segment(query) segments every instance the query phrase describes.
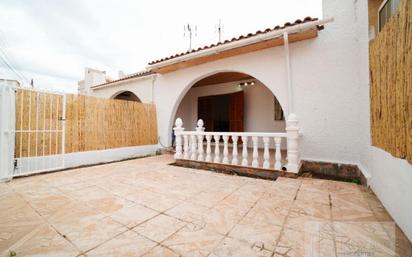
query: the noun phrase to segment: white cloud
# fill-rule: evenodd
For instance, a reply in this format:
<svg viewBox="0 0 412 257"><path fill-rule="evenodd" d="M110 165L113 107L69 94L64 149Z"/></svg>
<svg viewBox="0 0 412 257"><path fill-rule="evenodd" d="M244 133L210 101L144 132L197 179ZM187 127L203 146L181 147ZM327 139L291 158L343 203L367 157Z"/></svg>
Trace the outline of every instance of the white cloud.
<svg viewBox="0 0 412 257"><path fill-rule="evenodd" d="M75 0L70 1L60 0L51 1L43 0L32 1L28 0L17 1L3 0L0 4L0 45L6 52L15 67L28 78L33 78L38 86L74 90L83 74L83 67L88 66L105 70L114 77L120 69L130 72L134 72L143 69L149 61L187 50L189 40L183 37L183 25L189 23L197 25L197 36L194 40L194 48L216 42L218 37L214 29L220 18L224 26L224 38L229 38L309 16L321 17L321 0L317 0L227 1L211 0L206 2L183 0L178 1L156 0L147 1L125 0L121 1ZM0 61L0 77L13 78L13 74Z"/></svg>

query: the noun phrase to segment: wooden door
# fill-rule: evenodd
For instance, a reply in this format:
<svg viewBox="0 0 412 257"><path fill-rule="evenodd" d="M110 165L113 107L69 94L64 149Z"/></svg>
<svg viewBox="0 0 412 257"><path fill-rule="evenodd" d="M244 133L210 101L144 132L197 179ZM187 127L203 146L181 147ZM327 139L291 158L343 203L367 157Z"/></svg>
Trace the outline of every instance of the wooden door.
<svg viewBox="0 0 412 257"><path fill-rule="evenodd" d="M244 130L244 93L245 92L241 91L236 93L230 94L229 107L229 127L230 132L243 132Z"/></svg>
<svg viewBox="0 0 412 257"><path fill-rule="evenodd" d="M205 127L205 131L214 131L214 111L213 96L207 96L205 97L199 97L198 100L198 119L202 119L204 121Z"/></svg>

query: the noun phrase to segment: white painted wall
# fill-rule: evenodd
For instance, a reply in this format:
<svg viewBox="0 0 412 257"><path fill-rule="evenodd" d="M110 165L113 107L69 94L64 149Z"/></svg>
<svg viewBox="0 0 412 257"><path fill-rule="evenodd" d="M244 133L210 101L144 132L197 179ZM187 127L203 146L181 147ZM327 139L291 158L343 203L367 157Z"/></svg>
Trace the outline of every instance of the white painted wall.
<svg viewBox="0 0 412 257"><path fill-rule="evenodd" d="M244 93L244 130L247 132L285 132L285 121L274 121L274 95L263 84L255 80L255 84L253 86L249 86L243 89ZM242 89L238 87L239 82L228 82L230 83L225 83L207 86L195 87L191 88L184 97L179 106L174 120L178 117L182 118L186 130L195 130L198 116L198 98L203 96L227 94L241 91Z"/></svg>
<svg viewBox="0 0 412 257"><path fill-rule="evenodd" d="M131 80L124 81L114 84L110 84L101 88L97 88L92 90L92 95L97 97L106 98L112 98L117 95L125 91L130 91L136 95L143 103L151 103L153 100L153 89L152 91L153 83L153 74L148 76L142 77Z"/></svg>
<svg viewBox="0 0 412 257"><path fill-rule="evenodd" d="M360 153L360 161L359 165L364 174L370 177L368 183L388 211L408 237L412 242L412 206L410 198L407 196L412 196L412 165L401 159L393 157L392 155L378 148L371 146L370 119L369 74L368 43L368 14L367 1L357 1L355 7L356 21L357 25L355 30L358 35L358 49L355 53L358 57L359 95L362 100L358 102L359 108L359 114L362 118L359 127L359 143L363 148Z"/></svg>

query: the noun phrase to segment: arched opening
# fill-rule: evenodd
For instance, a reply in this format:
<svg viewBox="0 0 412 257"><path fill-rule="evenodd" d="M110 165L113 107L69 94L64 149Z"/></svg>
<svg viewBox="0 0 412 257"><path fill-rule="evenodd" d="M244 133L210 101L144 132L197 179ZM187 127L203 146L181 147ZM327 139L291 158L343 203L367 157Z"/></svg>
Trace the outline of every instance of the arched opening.
<svg viewBox="0 0 412 257"><path fill-rule="evenodd" d="M141 102L141 101L133 92L129 91L123 91L116 94L111 98L114 99L130 101Z"/></svg>
<svg viewBox="0 0 412 257"><path fill-rule="evenodd" d="M276 97L263 83L254 77L244 73L236 72L219 72L203 78L193 84L183 97L179 104L175 115L174 120L178 117L182 118L184 124L185 130L194 130L196 127L196 123L199 118L204 120L205 131L254 132L285 132L285 120L282 106Z"/></svg>

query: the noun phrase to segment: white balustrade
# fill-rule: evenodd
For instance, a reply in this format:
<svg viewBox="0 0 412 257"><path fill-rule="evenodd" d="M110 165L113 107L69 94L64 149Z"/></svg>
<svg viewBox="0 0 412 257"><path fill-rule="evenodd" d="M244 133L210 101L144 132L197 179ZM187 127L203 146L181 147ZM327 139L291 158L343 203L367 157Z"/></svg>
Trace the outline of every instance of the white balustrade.
<svg viewBox="0 0 412 257"><path fill-rule="evenodd" d="M238 137L237 135L233 135L232 138L232 160L231 164L234 165L238 165L238 150L237 145L238 141Z"/></svg>
<svg viewBox="0 0 412 257"><path fill-rule="evenodd" d="M184 140L183 147L183 159L189 159L189 136L187 135L183 135Z"/></svg>
<svg viewBox="0 0 412 257"><path fill-rule="evenodd" d="M190 137L191 141L191 158L189 159L194 160L196 160L196 149L197 151L196 147L197 149L196 138L196 134L192 134Z"/></svg>
<svg viewBox="0 0 412 257"><path fill-rule="evenodd" d="M174 130L175 132L176 152L174 156L175 159L180 159L183 157L182 152L182 139L181 132L185 131L184 130L183 126L182 128L183 123L181 119L179 118L177 118L175 122L175 126Z"/></svg>
<svg viewBox="0 0 412 257"><path fill-rule="evenodd" d="M264 151L263 158L264 156L263 168L268 169L270 165L269 160L270 157L269 152L269 137L263 137L264 147Z"/></svg>
<svg viewBox="0 0 412 257"><path fill-rule="evenodd" d="M223 135L223 137L222 137L224 142L223 155L222 163L224 164L228 164L229 163L228 154L228 142L229 136L227 135Z"/></svg>
<svg viewBox="0 0 412 257"><path fill-rule="evenodd" d="M248 138L249 137L245 136L240 137L242 138L242 147L243 145L242 154L242 160L241 165L244 166L248 166L248 151L247 146Z"/></svg>
<svg viewBox="0 0 412 257"><path fill-rule="evenodd" d="M244 166L260 167L267 169L282 170L282 156L281 151L282 141L284 139L287 147L287 161L286 168L288 172L297 173L299 168L299 132L298 123L295 115L290 114L287 121L286 133L269 133L247 132L205 132L203 122L200 118L195 131L185 131L182 120L178 118L175 123L176 148L175 159L189 159L195 161L201 161ZM249 154L248 141L250 137L252 141L252 162L250 163L248 158ZM240 137L242 144L241 162L238 156L238 141ZM259 147L262 147L263 141L263 162L259 163ZM223 138L223 156L220 155L220 139ZM271 155L274 151L274 161L271 165ZM214 150L212 154L212 138L214 141ZM271 142L274 142L274 148L271 148ZM206 144L206 150L204 150L204 144Z"/></svg>
<svg viewBox="0 0 412 257"><path fill-rule="evenodd" d="M202 119L199 119L197 125L196 132L199 132L197 133L198 147L198 156L197 160L199 161L203 161L204 159L203 142L203 140L204 136L202 132L204 131L204 127L203 126L204 124Z"/></svg>
<svg viewBox="0 0 412 257"><path fill-rule="evenodd" d="M214 138L215 144L215 148L214 155L215 153L214 162L216 163L220 163L220 149L219 147L220 135L215 135L213 136Z"/></svg>
<svg viewBox="0 0 412 257"><path fill-rule="evenodd" d="M258 138L257 136L253 136L252 138L253 146L253 151L252 156L253 158L252 163L252 167L258 167Z"/></svg>
<svg viewBox="0 0 412 257"><path fill-rule="evenodd" d="M207 162L211 162L212 158L211 157L211 143L212 135L206 135L206 140L207 144L206 149L206 157L205 161Z"/></svg>
<svg viewBox="0 0 412 257"><path fill-rule="evenodd" d="M281 170L282 166L281 161L281 137L275 137L275 164L274 169L277 170Z"/></svg>

